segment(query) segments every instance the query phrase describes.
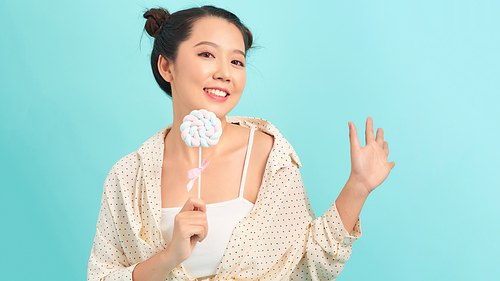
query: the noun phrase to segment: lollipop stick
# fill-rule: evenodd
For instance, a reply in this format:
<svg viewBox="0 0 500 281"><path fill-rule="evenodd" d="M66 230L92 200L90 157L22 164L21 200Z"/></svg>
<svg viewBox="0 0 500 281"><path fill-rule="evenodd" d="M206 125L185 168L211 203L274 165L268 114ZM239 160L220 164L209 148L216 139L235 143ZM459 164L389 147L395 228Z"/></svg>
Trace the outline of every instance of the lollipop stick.
<svg viewBox="0 0 500 281"><path fill-rule="evenodd" d="M198 198L202 198L200 197L201 187L201 173L198 178ZM199 165L200 169L202 167L201 163L201 159L202 149L201 144L199 147Z"/></svg>

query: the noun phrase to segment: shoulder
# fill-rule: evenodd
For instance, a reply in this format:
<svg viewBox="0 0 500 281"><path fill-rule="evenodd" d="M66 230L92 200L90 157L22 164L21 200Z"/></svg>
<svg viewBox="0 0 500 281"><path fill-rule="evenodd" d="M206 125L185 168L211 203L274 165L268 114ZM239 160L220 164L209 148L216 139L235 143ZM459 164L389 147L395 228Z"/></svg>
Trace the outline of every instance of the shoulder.
<svg viewBox="0 0 500 281"><path fill-rule="evenodd" d="M139 165L140 161L139 153L136 151L133 152L123 157L119 160L113 165L112 169L115 173L120 174L126 173L126 171L129 171L136 170Z"/></svg>
<svg viewBox="0 0 500 281"><path fill-rule="evenodd" d="M118 174L127 174L134 173L136 174L141 164L145 162L150 166L158 165L162 154L164 143L164 139L167 131L172 126L168 126L163 128L151 137L146 141L135 151L123 157L115 163L110 172L114 172Z"/></svg>
<svg viewBox="0 0 500 281"><path fill-rule="evenodd" d="M104 187L105 192L117 192L118 190L129 189L134 184L135 184L140 166L140 160L137 151L135 151L123 157L113 165L107 176Z"/></svg>
<svg viewBox="0 0 500 281"><path fill-rule="evenodd" d="M256 130L254 134L254 149L267 158L271 151L273 147L274 141L274 137L271 135L259 130Z"/></svg>
<svg viewBox="0 0 500 281"><path fill-rule="evenodd" d="M264 119L238 116L225 117L228 122L241 125L245 127L256 129L256 139L259 131L260 136L258 142L261 150L266 150L268 155L278 162L277 168L291 164L295 164L300 167L301 165L299 158L291 145L274 125L270 122Z"/></svg>

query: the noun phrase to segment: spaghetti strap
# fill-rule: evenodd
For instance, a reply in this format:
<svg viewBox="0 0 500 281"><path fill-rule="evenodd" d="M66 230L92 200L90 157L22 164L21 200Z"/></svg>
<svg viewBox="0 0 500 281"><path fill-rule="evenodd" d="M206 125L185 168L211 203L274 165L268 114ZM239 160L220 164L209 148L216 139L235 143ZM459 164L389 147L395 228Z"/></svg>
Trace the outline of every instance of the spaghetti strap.
<svg viewBox="0 0 500 281"><path fill-rule="evenodd" d="M243 197L243 195L245 184L246 177L249 160L250 158L251 150L253 142L253 138L255 129L252 128L250 132L249 141L247 146L247 150L245 159L243 172L241 182L239 196L239 198Z"/></svg>

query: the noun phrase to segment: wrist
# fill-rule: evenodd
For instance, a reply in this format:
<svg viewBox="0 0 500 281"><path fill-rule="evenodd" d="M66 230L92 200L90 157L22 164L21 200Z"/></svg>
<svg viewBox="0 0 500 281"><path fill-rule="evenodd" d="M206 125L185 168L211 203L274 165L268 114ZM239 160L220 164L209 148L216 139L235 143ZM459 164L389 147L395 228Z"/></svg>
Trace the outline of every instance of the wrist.
<svg viewBox="0 0 500 281"><path fill-rule="evenodd" d="M356 180L350 177L346 184L340 193L335 202L337 210L339 214L343 225L345 229L348 233L351 233L359 217L362 208L370 192L366 188L363 183Z"/></svg>
<svg viewBox="0 0 500 281"><path fill-rule="evenodd" d="M168 246L167 244L167 248L160 252L161 257L162 261L163 264L172 269L184 261L178 259L172 252L170 246L170 242Z"/></svg>
<svg viewBox="0 0 500 281"><path fill-rule="evenodd" d="M364 199L366 199L370 193L370 191L366 186L365 184L357 180L351 176L348 180L344 188L349 190L351 194L352 194L356 197Z"/></svg>

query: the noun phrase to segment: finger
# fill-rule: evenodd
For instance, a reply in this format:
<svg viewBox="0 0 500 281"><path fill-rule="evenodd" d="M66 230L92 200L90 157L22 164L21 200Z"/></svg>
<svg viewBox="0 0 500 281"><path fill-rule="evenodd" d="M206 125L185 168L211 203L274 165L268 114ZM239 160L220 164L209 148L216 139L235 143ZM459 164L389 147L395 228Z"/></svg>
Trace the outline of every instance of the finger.
<svg viewBox="0 0 500 281"><path fill-rule="evenodd" d="M187 234L186 238L190 238L196 235L197 237L198 235L197 241L202 241L206 236L205 228L202 226L191 226L186 234Z"/></svg>
<svg viewBox="0 0 500 281"><path fill-rule="evenodd" d="M377 131L376 138L376 142L381 146L383 146L384 142L383 137L384 139L384 133L382 128L378 128Z"/></svg>
<svg viewBox="0 0 500 281"><path fill-rule="evenodd" d="M355 126L352 122L348 122L349 128L349 135L350 141L351 155L353 151L356 151L360 149L360 145L357 133L357 130Z"/></svg>
<svg viewBox="0 0 500 281"><path fill-rule="evenodd" d="M192 226L197 226L195 227L202 226L204 230L205 236L200 236L199 242L200 242L205 239L206 236L208 232L208 227L207 212L193 211L191 212L185 212L186 216L189 220L187 222Z"/></svg>
<svg viewBox="0 0 500 281"><path fill-rule="evenodd" d="M201 238L200 242L202 242L205 238L207 234L208 236L208 222L206 219L204 224L202 224L202 225L204 229L205 236Z"/></svg>
<svg viewBox="0 0 500 281"><path fill-rule="evenodd" d="M387 156L388 154L389 156L389 152L388 143L387 141L384 141L383 148Z"/></svg>
<svg viewBox="0 0 500 281"><path fill-rule="evenodd" d="M175 220L174 222L180 225L182 224L185 225L202 225L207 222L207 214L206 212L196 211L182 211L184 212L180 212L175 216Z"/></svg>
<svg viewBox="0 0 500 281"><path fill-rule="evenodd" d="M394 168L395 164L395 162L393 161L389 163L391 169Z"/></svg>
<svg viewBox="0 0 500 281"><path fill-rule="evenodd" d="M374 140L373 123L373 121L371 117L368 117L366 122L365 137L365 145L369 143L367 142Z"/></svg>
<svg viewBox="0 0 500 281"><path fill-rule="evenodd" d="M181 236L185 239L187 239L193 236L194 235L199 235L206 234L206 230L209 229L203 225L203 223L196 224L184 223L179 224L179 225L177 230ZM184 220L180 220L184 222L186 221Z"/></svg>
<svg viewBox="0 0 500 281"><path fill-rule="evenodd" d="M206 212L206 206L203 200L199 198L195 197L190 197L186 202L180 212L191 211L198 210L204 212Z"/></svg>

